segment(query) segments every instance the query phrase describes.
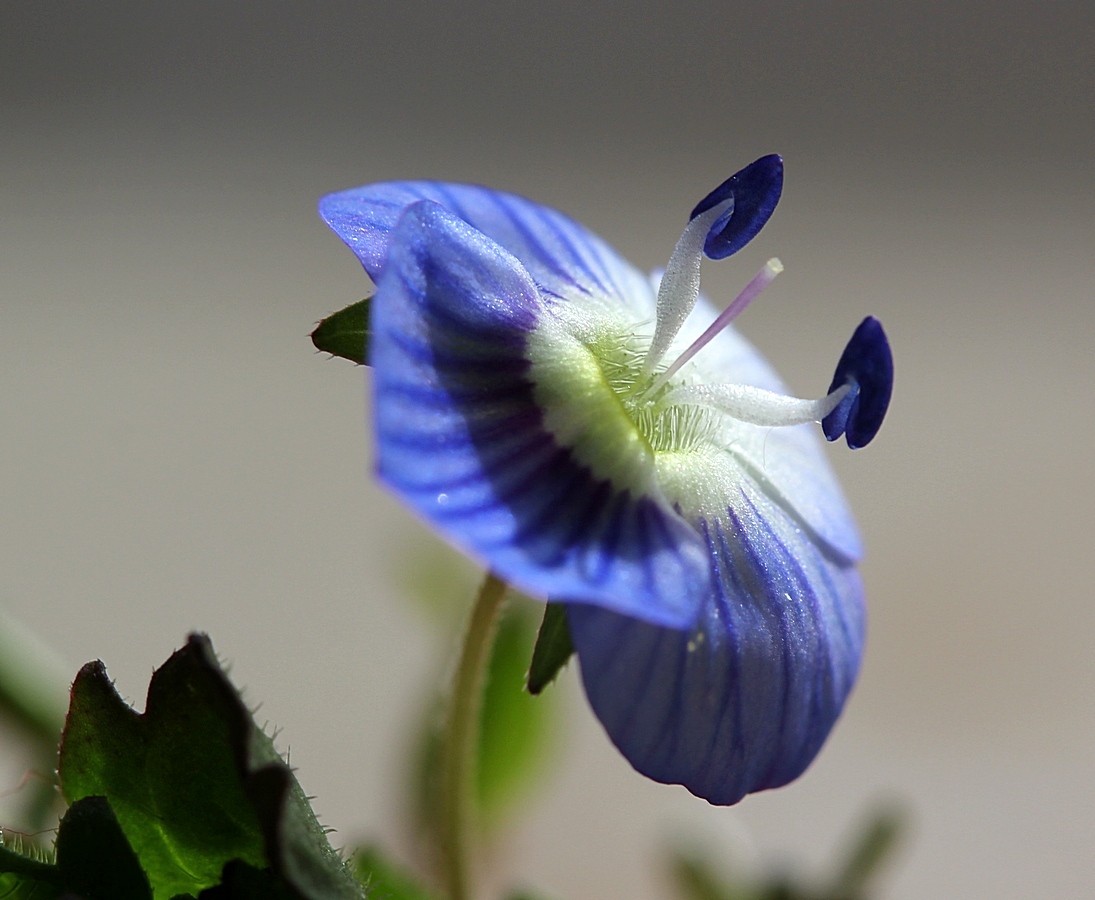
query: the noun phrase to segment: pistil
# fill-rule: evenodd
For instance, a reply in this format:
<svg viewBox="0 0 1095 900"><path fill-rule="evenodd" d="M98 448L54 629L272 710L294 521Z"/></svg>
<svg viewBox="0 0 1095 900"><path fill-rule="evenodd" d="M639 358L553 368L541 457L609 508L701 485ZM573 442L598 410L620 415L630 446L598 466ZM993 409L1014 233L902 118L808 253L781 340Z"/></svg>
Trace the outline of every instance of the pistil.
<svg viewBox="0 0 1095 900"><path fill-rule="evenodd" d="M672 365L657 377L642 394L647 397L651 396L663 386L689 361L719 333L727 327L775 278L783 269L783 265L778 258L772 258L765 265L733 301L712 323L677 359Z"/></svg>

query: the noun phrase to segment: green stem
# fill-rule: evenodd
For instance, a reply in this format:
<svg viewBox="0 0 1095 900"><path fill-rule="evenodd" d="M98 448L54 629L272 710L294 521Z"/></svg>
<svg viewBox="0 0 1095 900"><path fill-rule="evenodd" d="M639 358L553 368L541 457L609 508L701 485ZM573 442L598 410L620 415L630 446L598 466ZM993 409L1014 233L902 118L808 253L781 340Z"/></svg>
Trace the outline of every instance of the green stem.
<svg viewBox="0 0 1095 900"><path fill-rule="evenodd" d="M470 851L475 829L475 794L482 699L486 672L507 587L506 583L492 573L488 573L480 589L472 612L455 675L442 752L441 840L445 879L449 900L470 900Z"/></svg>

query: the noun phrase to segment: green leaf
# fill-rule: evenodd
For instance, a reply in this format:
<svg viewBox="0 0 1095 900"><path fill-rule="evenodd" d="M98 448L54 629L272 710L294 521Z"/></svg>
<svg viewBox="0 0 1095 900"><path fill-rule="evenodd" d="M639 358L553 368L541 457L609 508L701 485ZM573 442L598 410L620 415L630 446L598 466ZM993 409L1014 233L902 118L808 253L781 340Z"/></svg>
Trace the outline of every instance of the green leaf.
<svg viewBox="0 0 1095 900"><path fill-rule="evenodd" d="M61 820L56 841L56 864L51 864L19 854L0 846L0 896L8 900L50 900L61 897L85 900L151 900L152 894L148 879L106 799L98 796L83 798L72 805Z"/></svg>
<svg viewBox="0 0 1095 900"><path fill-rule="evenodd" d="M311 334L312 341L317 349L359 364L368 364L371 333L369 323L371 296L351 305L322 320Z"/></svg>
<svg viewBox="0 0 1095 900"><path fill-rule="evenodd" d="M568 624L565 604L557 603L547 603L544 615L536 641L528 674L527 687L530 694L537 695L554 680L561 668L568 662L574 651Z"/></svg>
<svg viewBox="0 0 1095 900"><path fill-rule="evenodd" d="M187 644L152 675L144 714L138 714L119 698L101 662L89 663L80 671L72 688L71 704L62 742L59 770L63 794L71 803L93 795L106 796L150 881L156 900L197 893L219 884L225 864L238 859L259 870L269 867L305 900L358 900L364 896L328 842L292 773L276 752L270 739L260 730L218 664L208 637L192 634Z"/></svg>
<svg viewBox="0 0 1095 900"><path fill-rule="evenodd" d="M63 888L56 867L43 861L25 856L0 844L0 897L4 900L53 900L61 895Z"/></svg>
<svg viewBox="0 0 1095 900"><path fill-rule="evenodd" d="M307 900L362 900L364 893L337 852L332 847L327 837L327 831L320 825L303 790L290 770L278 756L269 737L256 728L254 732L256 746L252 751L253 758L269 760L260 768L254 769L247 779L248 794L259 813L268 862L272 870Z"/></svg>
<svg viewBox="0 0 1095 900"><path fill-rule="evenodd" d="M812 885L803 885L792 880L786 871L776 870L763 877L752 875L741 879L729 877L707 857L695 851L685 851L674 856L671 861L670 875L680 900L853 900L847 897L821 893Z"/></svg>
<svg viewBox="0 0 1095 900"><path fill-rule="evenodd" d="M105 797L88 796L73 804L62 819L56 843L57 869L67 890L89 900L151 900L152 893L149 881Z"/></svg>
<svg viewBox="0 0 1095 900"><path fill-rule="evenodd" d="M301 895L286 886L284 882L268 869L257 869L239 860L232 860L225 867L221 883L200 893L197 900L297 900Z"/></svg>
<svg viewBox="0 0 1095 900"><path fill-rule="evenodd" d="M356 877L367 889L369 900L434 900L434 895L423 888L409 875L385 856L378 847L370 846L362 848L355 852L351 860L351 866Z"/></svg>
<svg viewBox="0 0 1095 900"><path fill-rule="evenodd" d="M88 663L78 674L73 686L70 710L62 744L59 769L63 794L70 803L91 795L106 795L154 887L157 898L196 892L219 883L224 864L239 857L261 868L266 864L258 818L246 794L241 776L246 765L247 712L217 669L208 665L202 647L193 639L152 676L144 715L137 714L118 696L101 662Z"/></svg>

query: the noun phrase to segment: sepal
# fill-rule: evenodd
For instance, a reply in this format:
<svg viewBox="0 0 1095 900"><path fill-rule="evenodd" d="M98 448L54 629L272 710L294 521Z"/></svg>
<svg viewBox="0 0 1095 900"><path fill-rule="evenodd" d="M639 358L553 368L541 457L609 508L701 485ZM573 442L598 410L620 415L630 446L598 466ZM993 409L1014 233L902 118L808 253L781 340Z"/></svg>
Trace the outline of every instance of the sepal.
<svg viewBox="0 0 1095 900"><path fill-rule="evenodd" d="M526 686L529 693L537 696L555 679L559 672L569 661L574 652L574 648L566 616L566 608L564 604L548 602L545 607L544 615L534 648L528 673Z"/></svg>
<svg viewBox="0 0 1095 900"><path fill-rule="evenodd" d="M370 319L371 297L367 297L321 320L311 334L312 341L317 350L363 365L370 365L370 348L371 336Z"/></svg>

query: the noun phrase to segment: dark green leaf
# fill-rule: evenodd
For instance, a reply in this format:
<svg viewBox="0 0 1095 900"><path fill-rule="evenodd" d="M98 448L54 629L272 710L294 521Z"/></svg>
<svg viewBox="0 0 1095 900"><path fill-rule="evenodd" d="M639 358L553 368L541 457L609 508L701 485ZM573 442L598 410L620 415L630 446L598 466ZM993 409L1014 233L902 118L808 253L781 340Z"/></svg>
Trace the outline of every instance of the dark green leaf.
<svg viewBox="0 0 1095 900"><path fill-rule="evenodd" d="M149 881L105 797L89 796L78 801L70 807L61 822L56 843L57 869L67 890L89 900L151 900L152 893Z"/></svg>
<svg viewBox="0 0 1095 900"><path fill-rule="evenodd" d="M321 321L311 335L313 343L317 349L360 364L368 364L369 357L370 335L369 317L371 301L371 296L353 304Z"/></svg>
<svg viewBox="0 0 1095 900"><path fill-rule="evenodd" d="M62 745L59 769L63 793L70 803L91 795L106 795L151 881L157 898L197 892L218 883L225 863L238 857L261 868L266 865L258 818L245 793L241 776L247 761L244 752L248 717L234 692L218 671L207 665L202 647L193 639L152 676L144 715L137 714L118 696L101 662L89 663L80 671L73 686L70 710Z"/></svg>
<svg viewBox="0 0 1095 900"><path fill-rule="evenodd" d="M78 898L82 900L151 900L152 894L148 879L106 799L96 796L81 799L70 807L60 823L55 846L56 865L21 855L0 846L0 897L10 900L50 900L54 898Z"/></svg>
<svg viewBox="0 0 1095 900"><path fill-rule="evenodd" d="M423 888L409 875L385 856L379 848L372 846L357 850L350 861L355 875L366 888L370 900L434 900L434 895Z"/></svg>
<svg viewBox="0 0 1095 900"><path fill-rule="evenodd" d="M565 604L555 603L548 603L545 608L544 616L534 648L528 674L527 685L529 693L537 695L554 680L561 668L568 662L574 651L568 624Z"/></svg>
<svg viewBox="0 0 1095 900"><path fill-rule="evenodd" d="M63 889L56 867L40 860L25 856L0 844L0 897L4 900L54 900L60 896Z"/></svg>
<svg viewBox="0 0 1095 900"><path fill-rule="evenodd" d="M218 664L207 636L195 635L152 676L144 715L138 714L118 697L101 662L87 664L76 678L62 744L59 770L63 792L70 803L93 794L106 796L152 884L156 900L183 894L195 895L219 884L224 866L236 858L259 870L269 867L308 900L359 899L362 894L328 842L292 774L251 716Z"/></svg>
<svg viewBox="0 0 1095 900"><path fill-rule="evenodd" d="M200 893L197 900L299 900L301 895L287 887L282 880L267 869L260 870L238 860L233 860L225 866L221 883Z"/></svg>
<svg viewBox="0 0 1095 900"><path fill-rule="evenodd" d="M325 829L320 825L305 794L291 771L277 755L270 738L255 728L251 759L262 762L265 758L271 761L254 770L247 780L248 793L259 813L270 868L308 900L362 900L363 892L338 853L332 848Z"/></svg>

